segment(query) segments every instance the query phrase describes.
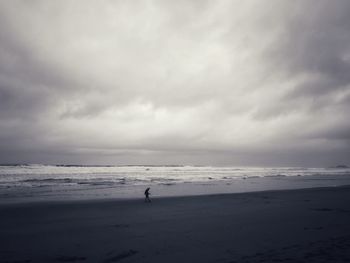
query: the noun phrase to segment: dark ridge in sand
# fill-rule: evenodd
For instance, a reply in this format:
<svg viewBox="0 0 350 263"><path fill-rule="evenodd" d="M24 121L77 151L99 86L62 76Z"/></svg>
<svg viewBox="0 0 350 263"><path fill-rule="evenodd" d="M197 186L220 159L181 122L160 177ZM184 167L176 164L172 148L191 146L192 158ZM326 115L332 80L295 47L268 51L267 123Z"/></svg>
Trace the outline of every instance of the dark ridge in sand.
<svg viewBox="0 0 350 263"><path fill-rule="evenodd" d="M139 262L220 262L228 263L243 262L350 262L350 187L327 188L281 191L272 191L249 193L153 199L153 203L144 203L143 199L137 200L125 200L45 202L0 205L0 262L103 262L107 263L120 262L124 263Z"/></svg>

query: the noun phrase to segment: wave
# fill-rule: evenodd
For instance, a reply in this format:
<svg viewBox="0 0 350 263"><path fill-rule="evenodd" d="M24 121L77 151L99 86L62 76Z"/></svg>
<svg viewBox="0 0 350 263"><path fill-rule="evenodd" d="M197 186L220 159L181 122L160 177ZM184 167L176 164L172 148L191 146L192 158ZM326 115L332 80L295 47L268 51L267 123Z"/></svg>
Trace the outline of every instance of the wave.
<svg viewBox="0 0 350 263"><path fill-rule="evenodd" d="M275 174L273 175L266 175L262 177L285 177L288 175L282 174Z"/></svg>
<svg viewBox="0 0 350 263"><path fill-rule="evenodd" d="M38 183L43 182L60 183L73 183L75 180L71 178L46 178L44 179L29 179L21 180L18 182L31 183Z"/></svg>

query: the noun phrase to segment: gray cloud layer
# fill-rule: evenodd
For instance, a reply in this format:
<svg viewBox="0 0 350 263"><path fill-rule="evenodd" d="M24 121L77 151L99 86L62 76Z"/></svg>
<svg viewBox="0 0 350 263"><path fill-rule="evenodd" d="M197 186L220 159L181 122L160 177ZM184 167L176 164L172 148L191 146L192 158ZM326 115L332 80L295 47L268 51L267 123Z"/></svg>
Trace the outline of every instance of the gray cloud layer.
<svg viewBox="0 0 350 263"><path fill-rule="evenodd" d="M0 1L0 162L99 163L167 163L255 165L292 165L325 166L340 162L350 163L350 126L347 115L350 109L350 3L346 1L243 1L192 1Z"/></svg>

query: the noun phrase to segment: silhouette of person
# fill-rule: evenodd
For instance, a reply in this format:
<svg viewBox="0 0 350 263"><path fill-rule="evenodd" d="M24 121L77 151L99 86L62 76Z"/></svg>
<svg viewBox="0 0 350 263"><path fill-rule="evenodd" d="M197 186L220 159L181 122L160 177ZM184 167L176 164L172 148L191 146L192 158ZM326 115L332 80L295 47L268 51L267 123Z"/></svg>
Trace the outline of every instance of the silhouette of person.
<svg viewBox="0 0 350 263"><path fill-rule="evenodd" d="M149 193L150 188L149 187L145 190L144 195L145 193L145 202L151 202L150 197L149 199L150 191Z"/></svg>

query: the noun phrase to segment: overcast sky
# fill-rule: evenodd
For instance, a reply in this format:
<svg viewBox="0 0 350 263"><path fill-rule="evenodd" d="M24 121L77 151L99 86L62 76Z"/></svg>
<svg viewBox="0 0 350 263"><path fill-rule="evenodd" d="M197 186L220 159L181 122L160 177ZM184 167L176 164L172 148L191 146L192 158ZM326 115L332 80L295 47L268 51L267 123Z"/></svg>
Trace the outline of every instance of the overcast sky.
<svg viewBox="0 0 350 263"><path fill-rule="evenodd" d="M183 0L135 1L29 1L0 0L0 163L134 164L264 165L269 166L327 166L342 163L350 165L350 1L325 0L303 1L276 0L214 1Z"/></svg>

